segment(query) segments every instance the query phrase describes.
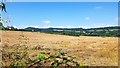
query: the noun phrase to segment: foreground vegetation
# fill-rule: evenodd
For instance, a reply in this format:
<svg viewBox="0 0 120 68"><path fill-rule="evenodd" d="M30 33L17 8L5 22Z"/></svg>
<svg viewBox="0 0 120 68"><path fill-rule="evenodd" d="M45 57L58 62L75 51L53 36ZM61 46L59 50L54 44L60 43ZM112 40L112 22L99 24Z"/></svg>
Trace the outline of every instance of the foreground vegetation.
<svg viewBox="0 0 120 68"><path fill-rule="evenodd" d="M21 66L28 66L37 62L36 58L40 55L43 54L45 55L45 58L47 58L51 56L56 56L60 53L59 52L65 53L65 56L59 56L62 58L62 57L66 57L69 59L73 59L69 56L75 57L77 57L72 60L78 62L83 65L94 66L117 66L118 58L118 38L116 37L99 37L83 36L77 37L71 36L59 35L53 34L49 34L37 32L33 32L17 31L3 31L2 33L3 41L2 39L3 45L3 50L0 52L2 52L3 60L3 66L13 66L20 65L21 62ZM45 62L47 63L41 63L40 61L40 64L52 66L50 65L53 63L52 58L50 58ZM71 63L73 62L69 62L67 63L71 65L69 66L76 66L76 64ZM55 59L61 62L63 59L57 58ZM61 66L66 64L59 64ZM37 64L34 65L37 66ZM30 62L29 60L30 57Z"/></svg>
<svg viewBox="0 0 120 68"><path fill-rule="evenodd" d="M76 61L73 60L77 57L71 56L67 56L67 54L63 52L59 51L56 51L56 53L54 55L49 52L41 52L34 58L29 57L29 55L27 49L22 51L18 49L14 49L16 50L13 52L8 52L10 53L6 52L4 51L6 50L1 51L3 52L2 56L2 60L5 61L7 59L11 60L11 64L10 62L9 66L7 66L3 63L5 62L2 62L3 65L1 66L6 67L14 68L21 67L26 68L41 67L49 67L47 66L55 68L62 66L69 67L77 66L76 67L84 66L84 64L81 64Z"/></svg>
<svg viewBox="0 0 120 68"><path fill-rule="evenodd" d="M48 52L44 51L37 53L39 55L37 55L33 57L32 58L29 54L29 51L33 50L33 51L37 50L42 51L38 49L40 49L39 46L38 46L34 48L27 47L29 46L27 45L28 43L27 39L23 33L21 34L20 34L18 42L16 46L10 46L12 47L8 46L11 44L6 44L4 45L2 51L1 49L2 54L2 58L3 62L2 61L2 66L14 68L19 67L29 68L38 67L48 67L48 66L53 68L62 67L60 66L71 67L75 66L77 67L84 66L84 64L82 64L74 60L76 58L75 56L71 56L67 55L68 54L59 50L53 50L55 51L54 55L52 52L46 51ZM9 64L6 65L6 61L8 63L9 61ZM24 46L21 46L22 45Z"/></svg>
<svg viewBox="0 0 120 68"><path fill-rule="evenodd" d="M69 56L67 56L64 52L56 51L58 52L54 55L50 55L50 53L47 53L43 52L39 53L37 57L34 59L29 58L27 57L27 53L26 52L22 53L22 56L20 52L13 53L15 54L12 56L12 59L15 61L11 63L10 66L10 67L14 68L12 67L17 67L21 66L27 68L25 67L29 68L36 67L42 67L40 66L44 67L47 66L45 67L50 66L56 68L56 67L63 66L70 67L74 66L79 67L81 66L81 64L75 61L74 60L75 57Z"/></svg>

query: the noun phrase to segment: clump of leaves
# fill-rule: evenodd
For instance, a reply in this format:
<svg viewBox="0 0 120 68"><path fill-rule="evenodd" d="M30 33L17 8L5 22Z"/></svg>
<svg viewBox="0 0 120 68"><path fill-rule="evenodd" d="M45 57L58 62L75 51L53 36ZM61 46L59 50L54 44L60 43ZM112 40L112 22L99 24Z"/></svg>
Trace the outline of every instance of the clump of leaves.
<svg viewBox="0 0 120 68"><path fill-rule="evenodd" d="M16 61L16 62L11 64L10 66L11 68L15 68L19 66L19 67L22 66L26 66L26 64L20 61Z"/></svg>
<svg viewBox="0 0 120 68"><path fill-rule="evenodd" d="M51 65L55 67L55 68L59 66L78 66L79 67L80 66L79 63L73 60L75 57L69 56L66 55L66 53L59 51L58 51L55 56L50 56L50 57L52 60L53 58L52 63Z"/></svg>
<svg viewBox="0 0 120 68"><path fill-rule="evenodd" d="M80 67L80 64L78 62L74 61L75 57L71 56L67 56L66 53L59 51L57 51L55 55L50 55L52 54L43 52L41 53L35 58L33 63L28 66L28 67L32 67L37 65L40 66L45 66L46 64L46 62L47 64L49 60L50 62L49 63L51 64L49 65L55 68L59 67L60 66L75 66Z"/></svg>
<svg viewBox="0 0 120 68"><path fill-rule="evenodd" d="M27 57L24 56L24 57L20 55L22 54L18 53L15 55L14 54L14 59L15 61L9 66L13 67L22 66L29 68L35 67L48 66L52 66L54 68L60 67L61 66L70 67L74 66L79 67L82 65L73 59L77 58L73 56L67 56L67 54L63 52L59 51L58 50L55 54L55 55L50 54L52 53L40 52L36 58L32 60L31 58Z"/></svg>
<svg viewBox="0 0 120 68"><path fill-rule="evenodd" d="M28 57L28 53L26 51L22 52L17 51L13 54L12 55L12 62L11 60L12 63L10 65L11 68L22 66L24 66L24 67L28 65L26 64L29 64L32 60Z"/></svg>

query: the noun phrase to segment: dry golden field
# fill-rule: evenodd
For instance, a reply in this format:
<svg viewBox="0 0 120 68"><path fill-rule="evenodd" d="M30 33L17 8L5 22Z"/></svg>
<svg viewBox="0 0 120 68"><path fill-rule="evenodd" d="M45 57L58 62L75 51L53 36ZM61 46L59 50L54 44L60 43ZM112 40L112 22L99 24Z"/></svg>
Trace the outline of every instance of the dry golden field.
<svg viewBox="0 0 120 68"><path fill-rule="evenodd" d="M77 37L73 36L57 35L53 34L49 34L37 32L30 32L12 31L2 31L2 43L4 52L3 53L5 52L6 53L2 55L7 58L3 60L4 65L8 65L12 62L11 61L9 58L9 53L15 51L15 49L17 49L23 51L27 49L28 52L30 57L34 57L37 56L38 53L42 51L48 52L52 52L53 54L56 50L60 50L66 53L71 56L76 56L77 58L75 60L81 63L85 64L89 66L117 66L118 64L118 38L116 37L101 37L83 36Z"/></svg>

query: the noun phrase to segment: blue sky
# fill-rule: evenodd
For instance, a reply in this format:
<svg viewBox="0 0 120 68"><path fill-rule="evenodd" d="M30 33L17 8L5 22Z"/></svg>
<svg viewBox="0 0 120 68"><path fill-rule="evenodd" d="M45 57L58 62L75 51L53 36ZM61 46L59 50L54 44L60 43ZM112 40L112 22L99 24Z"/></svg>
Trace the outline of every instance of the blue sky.
<svg viewBox="0 0 120 68"><path fill-rule="evenodd" d="M119 0L6 0L6 1L19 2L119 2Z"/></svg>
<svg viewBox="0 0 120 68"><path fill-rule="evenodd" d="M94 27L111 26L118 25L117 19L118 15L118 3L116 2L8 2L6 3L7 7L7 13L3 12L3 19L8 18L12 21L10 23L4 24L6 26L11 25L20 28L24 28L29 26L38 27L62 27L62 28L66 27L70 28L74 27L78 27L89 28Z"/></svg>

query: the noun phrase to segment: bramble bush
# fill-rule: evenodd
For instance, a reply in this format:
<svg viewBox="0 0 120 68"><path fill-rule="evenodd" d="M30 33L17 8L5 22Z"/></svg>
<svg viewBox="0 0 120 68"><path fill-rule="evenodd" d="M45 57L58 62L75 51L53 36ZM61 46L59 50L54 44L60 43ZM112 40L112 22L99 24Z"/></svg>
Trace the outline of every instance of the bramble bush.
<svg viewBox="0 0 120 68"><path fill-rule="evenodd" d="M58 51L54 54L56 55L51 55L51 54L49 51L48 53L44 52L40 52L37 56L36 58L32 59L28 57L23 56L25 57L22 56L24 55L20 56L22 54L18 53L16 53L18 54L13 56L16 57L12 60L16 60L14 62L10 64L10 68L11 66L12 68L21 66L29 68L36 67L42 67L49 66L53 68L56 68L61 66L70 67L75 66L79 68L80 66L84 66L84 64L81 64L74 60L76 57L71 56L67 56L67 54L63 52L59 51ZM27 54L26 52L25 54ZM18 57L19 55L19 59Z"/></svg>

